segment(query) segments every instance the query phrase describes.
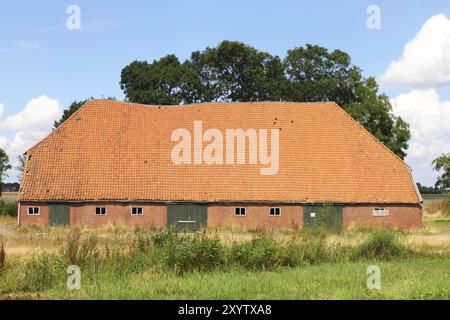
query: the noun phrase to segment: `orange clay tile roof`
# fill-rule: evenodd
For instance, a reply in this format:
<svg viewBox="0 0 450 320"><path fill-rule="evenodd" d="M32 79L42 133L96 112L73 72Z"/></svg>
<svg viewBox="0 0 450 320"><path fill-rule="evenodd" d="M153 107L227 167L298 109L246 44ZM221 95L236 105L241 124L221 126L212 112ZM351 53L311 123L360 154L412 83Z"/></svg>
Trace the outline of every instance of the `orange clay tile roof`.
<svg viewBox="0 0 450 320"><path fill-rule="evenodd" d="M24 201L92 201L110 200L127 201L263 202L267 201L284 203L305 202L362 203L421 203L410 170L404 162L386 148L333 102L319 103L296 103L274 102L250 103L208 103L179 106L151 106L112 101L91 100L70 117L66 122L29 150L19 200ZM203 132L208 128L218 128L225 134L225 129L280 128L280 154L278 175L260 175L261 164L207 165L175 165L171 159L171 150L178 143L171 141L171 133L178 128L187 128L193 133L194 120L203 120Z"/></svg>

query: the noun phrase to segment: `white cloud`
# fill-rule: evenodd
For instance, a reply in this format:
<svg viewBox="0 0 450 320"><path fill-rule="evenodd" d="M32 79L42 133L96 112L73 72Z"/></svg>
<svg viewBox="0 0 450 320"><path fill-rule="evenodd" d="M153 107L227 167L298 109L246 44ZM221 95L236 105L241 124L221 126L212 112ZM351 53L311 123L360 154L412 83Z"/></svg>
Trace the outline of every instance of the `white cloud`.
<svg viewBox="0 0 450 320"><path fill-rule="evenodd" d="M407 161L413 168L415 176L417 180L428 185L434 185L436 179L437 173L432 170L431 162L437 157L444 153L450 153L450 101L442 101L435 89L427 90L413 90L405 94L401 94L391 100L393 107L394 114L401 116L404 120L410 124L411 134L411 140L409 143Z"/></svg>
<svg viewBox="0 0 450 320"><path fill-rule="evenodd" d="M15 45L20 47L32 49L35 49L39 47L39 43L35 42L31 42L24 41L16 43L15 44Z"/></svg>
<svg viewBox="0 0 450 320"><path fill-rule="evenodd" d="M436 139L446 134L450 133L450 101L441 101L439 96L435 89L429 89L427 90L413 90L405 94L401 94L391 100L395 114L399 115L410 124L413 139L421 141L426 141L432 139Z"/></svg>
<svg viewBox="0 0 450 320"><path fill-rule="evenodd" d="M4 110L4 106L0 104L0 146L6 150L12 164L15 165L17 161L17 157L40 140L51 131L54 121L61 117L63 109L59 102L46 96L41 96L31 100L26 105L23 110L2 120L1 116Z"/></svg>
<svg viewBox="0 0 450 320"><path fill-rule="evenodd" d="M405 45L403 53L401 57L390 64L384 74L381 76L380 81L383 85L397 84L431 86L440 85L446 85L450 84L450 20L443 14L439 14L428 19L413 39Z"/></svg>

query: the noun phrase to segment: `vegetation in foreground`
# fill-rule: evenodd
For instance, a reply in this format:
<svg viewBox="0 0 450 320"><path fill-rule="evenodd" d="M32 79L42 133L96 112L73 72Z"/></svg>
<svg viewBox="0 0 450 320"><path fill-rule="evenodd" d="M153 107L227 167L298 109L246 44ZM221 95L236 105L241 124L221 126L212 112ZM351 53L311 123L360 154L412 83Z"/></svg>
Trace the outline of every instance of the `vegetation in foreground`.
<svg viewBox="0 0 450 320"><path fill-rule="evenodd" d="M301 229L284 240L277 239L272 233L262 232L254 233L250 239L223 242L216 233L181 234L172 231L136 230L132 237L114 247L101 243L99 236L91 233L84 235L76 228L65 236L63 247L56 253L41 252L26 260L5 256L5 262L0 267L0 297L4 299L13 298L115 299L165 299L194 298L252 299L367 298L419 298L450 299L450 255L433 253L426 250L413 250L401 242L402 232L383 230L367 230L365 240L355 246L339 243L329 243L323 240L328 234L322 230ZM367 290L367 267L374 264L380 266L382 274L382 290ZM67 268L70 264L81 267L81 290L67 290Z"/></svg>

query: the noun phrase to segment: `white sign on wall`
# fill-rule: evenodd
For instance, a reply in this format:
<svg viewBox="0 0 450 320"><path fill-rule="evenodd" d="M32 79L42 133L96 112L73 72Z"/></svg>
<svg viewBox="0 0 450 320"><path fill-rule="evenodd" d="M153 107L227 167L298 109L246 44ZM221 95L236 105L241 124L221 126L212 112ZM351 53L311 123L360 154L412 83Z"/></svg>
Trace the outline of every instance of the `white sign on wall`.
<svg viewBox="0 0 450 320"><path fill-rule="evenodd" d="M389 215L389 211L388 209L380 208L376 208L374 209L373 210L373 216L380 217L384 217Z"/></svg>

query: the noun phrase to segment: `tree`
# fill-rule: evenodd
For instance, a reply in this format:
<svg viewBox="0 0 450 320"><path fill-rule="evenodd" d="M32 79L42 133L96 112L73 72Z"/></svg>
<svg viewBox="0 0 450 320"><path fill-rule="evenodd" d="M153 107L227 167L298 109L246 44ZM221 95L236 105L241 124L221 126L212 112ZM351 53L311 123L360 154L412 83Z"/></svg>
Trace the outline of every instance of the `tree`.
<svg viewBox="0 0 450 320"><path fill-rule="evenodd" d="M450 189L450 153L446 154L443 154L439 157L432 161L433 169L441 173L440 178L439 176L435 185L435 186L444 190Z"/></svg>
<svg viewBox="0 0 450 320"><path fill-rule="evenodd" d="M359 68L351 64L351 60L349 55L343 51L337 50L330 52L325 48L308 44L305 48L302 47L289 50L284 61L284 66L288 82L288 92L285 100L310 102L321 101L334 101L342 106L356 100L355 88L361 84L362 76Z"/></svg>
<svg viewBox="0 0 450 320"><path fill-rule="evenodd" d="M222 101L293 101L298 102L335 101L357 121L402 159L406 156L410 134L408 123L392 114L392 107L387 96L379 93L379 87L374 78L364 78L359 67L352 64L350 56L341 50L329 51L324 47L309 45L289 50L284 60L239 42L224 41L214 48L207 48L203 51L195 51L182 65L174 55L167 56L150 64L146 62L134 61L122 70L121 85L127 99L132 102L152 104L179 104L195 102Z"/></svg>
<svg viewBox="0 0 450 320"><path fill-rule="evenodd" d="M355 86L355 96L354 100L343 104L342 106L353 118L370 132L380 141L401 158L404 159L408 145L407 143L411 136L408 124L403 119L392 114L392 108L389 99L386 95L378 93L379 88L374 78L370 77L365 79Z"/></svg>
<svg viewBox="0 0 450 320"><path fill-rule="evenodd" d="M175 55L168 55L150 64L144 61L134 61L122 70L120 85L125 94L127 99L131 102L150 104L177 105L177 104L198 102L202 101L202 95L203 87L197 74L187 66L181 64Z"/></svg>
<svg viewBox="0 0 450 320"><path fill-rule="evenodd" d="M239 42L224 41L215 48L207 48L203 52L197 51L192 53L190 60L185 62L186 66L195 71L200 78L205 89L204 101L251 101L278 100L282 99L282 91L285 80L284 76L283 65L279 58L268 53L259 51L249 46Z"/></svg>
<svg viewBox="0 0 450 320"><path fill-rule="evenodd" d="M20 172L19 173L18 177L20 183L21 180L23 175L24 167L25 169L26 157L26 153L23 154L18 156L18 163L15 169Z"/></svg>
<svg viewBox="0 0 450 320"><path fill-rule="evenodd" d="M7 176L6 171L12 168L10 164L9 163L9 158L5 151L4 150L0 148L0 186L3 182L3 178ZM0 197L2 191L0 187Z"/></svg>
<svg viewBox="0 0 450 320"><path fill-rule="evenodd" d="M96 99L92 97L91 98L84 100L77 101L73 101L69 107L63 111L63 114L60 120L54 122L54 128L58 127L65 121L89 100ZM110 100L116 100L116 98L114 97L108 97L105 99Z"/></svg>

